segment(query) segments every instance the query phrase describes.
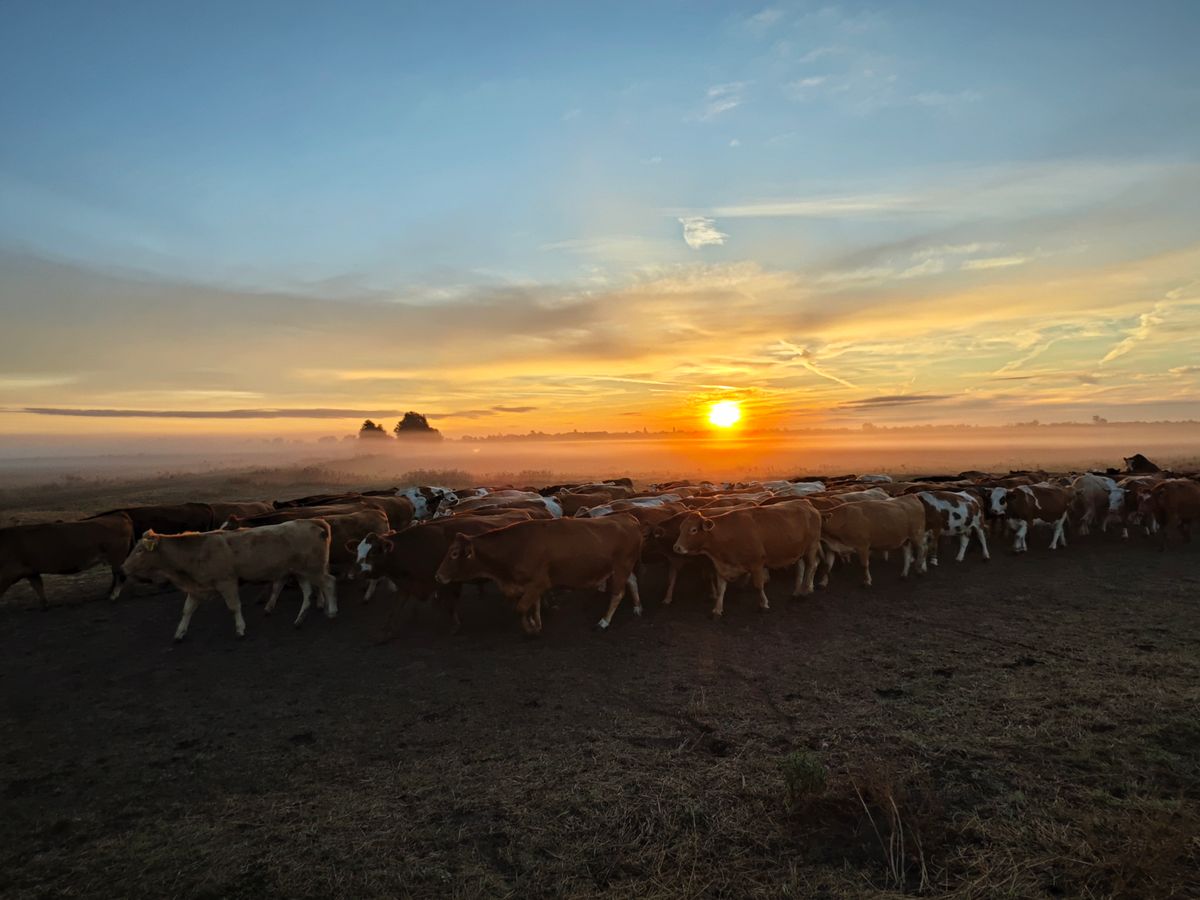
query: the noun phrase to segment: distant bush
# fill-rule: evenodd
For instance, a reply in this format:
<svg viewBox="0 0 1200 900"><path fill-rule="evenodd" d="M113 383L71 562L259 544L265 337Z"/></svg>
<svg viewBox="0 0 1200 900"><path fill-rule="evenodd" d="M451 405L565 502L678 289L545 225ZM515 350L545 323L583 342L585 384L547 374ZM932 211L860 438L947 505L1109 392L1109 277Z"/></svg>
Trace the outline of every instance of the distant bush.
<svg viewBox="0 0 1200 900"><path fill-rule="evenodd" d="M810 751L798 750L787 754L779 764L784 783L786 802L790 808L825 791L827 780L827 771L819 755Z"/></svg>

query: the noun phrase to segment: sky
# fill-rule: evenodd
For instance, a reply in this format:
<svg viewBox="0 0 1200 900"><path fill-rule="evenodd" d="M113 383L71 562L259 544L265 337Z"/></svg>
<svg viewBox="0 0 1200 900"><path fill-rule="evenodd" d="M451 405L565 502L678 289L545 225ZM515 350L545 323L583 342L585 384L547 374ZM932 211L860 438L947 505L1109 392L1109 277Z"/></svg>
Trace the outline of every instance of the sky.
<svg viewBox="0 0 1200 900"><path fill-rule="evenodd" d="M1200 418L1200 6L1194 2L1052 2L723 3L701 2L574 3L10 2L0 41L0 435L148 433L348 434L366 414L388 421L414 408L447 434L696 428L713 400L740 400L747 429L874 424Z"/></svg>

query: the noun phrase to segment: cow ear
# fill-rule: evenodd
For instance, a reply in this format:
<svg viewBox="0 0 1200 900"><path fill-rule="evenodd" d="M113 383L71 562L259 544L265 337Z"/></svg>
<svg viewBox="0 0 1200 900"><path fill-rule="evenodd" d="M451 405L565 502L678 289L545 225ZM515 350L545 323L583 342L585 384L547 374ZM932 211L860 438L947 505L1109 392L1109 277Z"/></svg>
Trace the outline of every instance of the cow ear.
<svg viewBox="0 0 1200 900"><path fill-rule="evenodd" d="M394 548L394 542L384 537L381 542L381 546L385 552L391 552Z"/></svg>
<svg viewBox="0 0 1200 900"><path fill-rule="evenodd" d="M152 530L147 530L143 535L141 542L142 547L148 551L154 551L157 547L159 543L159 536Z"/></svg>
<svg viewBox="0 0 1200 900"><path fill-rule="evenodd" d="M705 519L702 526L704 531L712 531L715 526L715 522L711 519Z"/></svg>
<svg viewBox="0 0 1200 900"><path fill-rule="evenodd" d="M665 531L663 527L659 526L654 526L651 530L652 536L656 538L663 538L665 535Z"/></svg>
<svg viewBox="0 0 1200 900"><path fill-rule="evenodd" d="M347 540L344 545L346 550L350 552L355 552L358 546L355 542L351 540Z"/></svg>

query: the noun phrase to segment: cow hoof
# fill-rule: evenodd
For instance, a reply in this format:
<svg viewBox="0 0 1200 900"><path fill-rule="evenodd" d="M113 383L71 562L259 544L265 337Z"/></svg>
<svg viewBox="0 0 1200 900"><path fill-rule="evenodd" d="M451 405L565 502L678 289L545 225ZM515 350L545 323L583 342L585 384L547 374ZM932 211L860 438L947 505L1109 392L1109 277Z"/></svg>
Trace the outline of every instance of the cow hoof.
<svg viewBox="0 0 1200 900"><path fill-rule="evenodd" d="M180 643L185 639L185 635L176 634L173 639L173 642L177 644Z"/></svg>
<svg viewBox="0 0 1200 900"><path fill-rule="evenodd" d="M606 619L602 618L596 623L595 629L599 631L604 631L608 628L610 623Z"/></svg>
<svg viewBox="0 0 1200 900"><path fill-rule="evenodd" d="M634 606L633 611L634 615L639 617L643 615L643 607L639 606Z"/></svg>

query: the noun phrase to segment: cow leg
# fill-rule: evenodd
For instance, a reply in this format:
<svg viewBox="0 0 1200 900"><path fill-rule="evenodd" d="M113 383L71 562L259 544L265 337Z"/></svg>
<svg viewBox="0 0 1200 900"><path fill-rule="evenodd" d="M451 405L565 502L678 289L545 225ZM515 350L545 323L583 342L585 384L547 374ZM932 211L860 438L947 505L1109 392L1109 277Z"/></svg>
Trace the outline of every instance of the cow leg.
<svg viewBox="0 0 1200 900"><path fill-rule="evenodd" d="M927 554L928 564L936 567L939 565L938 558L940 535L928 530L925 536L926 545L928 549Z"/></svg>
<svg viewBox="0 0 1200 900"><path fill-rule="evenodd" d="M717 573L716 580L715 603L711 615L716 618L723 616L723 603L727 585L727 581Z"/></svg>
<svg viewBox="0 0 1200 900"><path fill-rule="evenodd" d="M983 558L985 560L990 560L990 555L986 535L984 529L978 524L972 526L972 529L975 533L981 545Z"/></svg>
<svg viewBox="0 0 1200 900"><path fill-rule="evenodd" d="M970 531L965 531L959 535L959 548L956 555L956 561L961 563L964 559L968 548L970 537Z"/></svg>
<svg viewBox="0 0 1200 900"><path fill-rule="evenodd" d="M1013 552L1018 553L1022 552L1026 549L1025 544L1025 535L1028 528L1028 523L1023 520L1019 520L1009 519L1008 524L1010 529L1014 530L1014 537Z"/></svg>
<svg viewBox="0 0 1200 900"><path fill-rule="evenodd" d="M48 609L48 604L42 580L40 574L32 574L27 577L28 582L38 597L40 602L40 608L44 611Z"/></svg>
<svg viewBox="0 0 1200 900"><path fill-rule="evenodd" d="M760 611L768 611L770 607L765 588L768 578L768 572L766 566L763 566L752 572L751 576L753 585L759 594L759 605L758 607Z"/></svg>
<svg viewBox="0 0 1200 900"><path fill-rule="evenodd" d="M674 559L668 559L668 580L665 595L662 602L664 606L672 604L673 599L673 594L680 568L682 567L682 561Z"/></svg>
<svg viewBox="0 0 1200 900"><path fill-rule="evenodd" d="M233 613L236 636L240 638L244 636L245 630L245 622L242 614L239 589L237 581L220 583L218 590L225 602L228 609Z"/></svg>
<svg viewBox="0 0 1200 900"><path fill-rule="evenodd" d="M806 560L802 557L796 562L796 577L793 592L793 596L797 596L803 593L806 569Z"/></svg>
<svg viewBox="0 0 1200 900"><path fill-rule="evenodd" d="M264 608L264 615L270 615L273 611L277 602L285 583L285 579L278 579L272 582L270 596Z"/></svg>
<svg viewBox="0 0 1200 900"><path fill-rule="evenodd" d="M927 559L927 549L925 535L921 535L921 540L916 542L915 551L917 570L918 574L926 574L928 570Z"/></svg>
<svg viewBox="0 0 1200 900"><path fill-rule="evenodd" d="M626 588L625 583L619 580L614 576L611 576L606 580L613 585L613 589L610 595L610 603L606 613L597 623L597 627L601 630L607 629L624 595Z"/></svg>
<svg viewBox="0 0 1200 900"><path fill-rule="evenodd" d="M108 595L110 601L115 601L120 594L124 586L125 580L124 574L119 564L112 566L111 572L112 576Z"/></svg>
<svg viewBox="0 0 1200 900"><path fill-rule="evenodd" d="M834 559L834 554L832 550L828 548L824 548L820 553L820 558L822 566L821 578L819 585L823 588L828 587L829 579L833 567Z"/></svg>
<svg viewBox="0 0 1200 900"><path fill-rule="evenodd" d="M313 586L312 582L306 578L298 579L302 595L302 603L298 614L294 622L294 627L299 627L302 623L311 605Z"/></svg>
<svg viewBox="0 0 1200 900"><path fill-rule="evenodd" d="M1054 523L1052 538L1049 550L1055 550L1060 542L1065 547L1067 543L1065 533L1066 516L1065 515Z"/></svg>
<svg viewBox="0 0 1200 900"><path fill-rule="evenodd" d="M636 573L631 572L627 579L626 588L633 598L633 611L636 616L640 616L644 613L640 598L640 593L638 581Z"/></svg>
<svg viewBox="0 0 1200 900"><path fill-rule="evenodd" d="M327 619L335 619L338 612L336 579L330 573L319 576L318 586Z"/></svg>
<svg viewBox="0 0 1200 900"><path fill-rule="evenodd" d="M814 582L820 557L820 547L818 543L814 543L807 555L805 562L806 578L801 593L805 595L812 594L814 587Z"/></svg>
<svg viewBox="0 0 1200 900"><path fill-rule="evenodd" d="M870 569L870 552L869 547L861 547L856 550L856 554L863 569L864 577L864 586L869 587L872 585Z"/></svg>
<svg viewBox="0 0 1200 900"><path fill-rule="evenodd" d="M901 575L901 579L906 579L908 575L913 562L913 555L912 542L910 541L904 544L902 548L903 554L903 563Z"/></svg>
<svg viewBox="0 0 1200 900"><path fill-rule="evenodd" d="M186 635L191 618L198 604L198 599L196 595L189 592L185 597L184 605L181 619L177 627L174 637L175 642L181 641Z"/></svg>

